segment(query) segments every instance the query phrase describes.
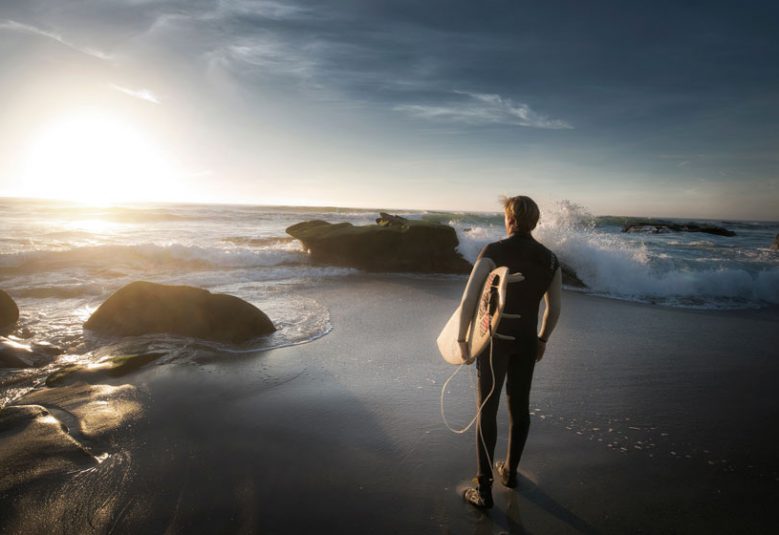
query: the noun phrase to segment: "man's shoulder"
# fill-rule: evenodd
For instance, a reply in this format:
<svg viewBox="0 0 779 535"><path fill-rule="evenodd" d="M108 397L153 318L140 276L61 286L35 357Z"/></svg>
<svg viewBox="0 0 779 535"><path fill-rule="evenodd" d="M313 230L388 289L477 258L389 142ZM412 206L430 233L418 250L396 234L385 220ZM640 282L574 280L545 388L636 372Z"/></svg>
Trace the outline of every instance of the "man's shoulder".
<svg viewBox="0 0 779 535"><path fill-rule="evenodd" d="M539 250L544 257L548 259L549 264L549 268L552 272L556 271L560 264L556 254L552 250L540 243L536 242L538 246Z"/></svg>
<svg viewBox="0 0 779 535"><path fill-rule="evenodd" d="M489 243L483 248L481 256L489 257L494 259L496 255L500 254L509 244L509 238L506 238Z"/></svg>

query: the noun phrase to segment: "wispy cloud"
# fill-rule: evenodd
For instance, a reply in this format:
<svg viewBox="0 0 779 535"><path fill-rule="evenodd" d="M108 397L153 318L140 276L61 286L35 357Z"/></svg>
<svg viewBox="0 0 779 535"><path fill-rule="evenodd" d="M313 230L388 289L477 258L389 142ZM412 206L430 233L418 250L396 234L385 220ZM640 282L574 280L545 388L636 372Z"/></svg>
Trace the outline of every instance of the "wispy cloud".
<svg viewBox="0 0 779 535"><path fill-rule="evenodd" d="M571 124L563 120L550 118L533 110L526 103L516 103L509 99L496 94L486 94L455 91L455 93L466 98L443 105L413 105L407 104L395 106L395 110L423 119L456 122L471 125L508 125L546 129L574 129Z"/></svg>
<svg viewBox="0 0 779 535"><path fill-rule="evenodd" d="M0 21L0 30L7 30L36 35L53 40L71 49L102 60L110 60L111 56L99 50L92 48L78 45L64 38L62 35L42 29L37 27L11 20Z"/></svg>
<svg viewBox="0 0 779 535"><path fill-rule="evenodd" d="M155 104L160 104L160 99L151 90L143 88L139 89L132 89L124 87L114 84L110 84L110 87L115 90L132 97L136 98Z"/></svg>
<svg viewBox="0 0 779 535"><path fill-rule="evenodd" d="M281 2L269 0L221 0L218 5L217 10L221 12L233 15L247 15L264 17L273 20L281 20L288 19L307 14L310 10L302 6L296 5L290 2Z"/></svg>

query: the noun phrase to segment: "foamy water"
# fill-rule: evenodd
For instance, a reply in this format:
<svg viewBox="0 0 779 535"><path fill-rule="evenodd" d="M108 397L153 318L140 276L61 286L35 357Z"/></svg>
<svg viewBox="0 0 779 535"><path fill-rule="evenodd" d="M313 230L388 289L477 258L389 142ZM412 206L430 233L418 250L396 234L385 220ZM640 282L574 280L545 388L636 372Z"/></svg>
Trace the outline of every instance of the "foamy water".
<svg viewBox="0 0 779 535"><path fill-rule="evenodd" d="M81 207L60 203L2 199L0 205L0 286L16 299L23 314L16 335L25 342L48 342L65 350L58 362L93 360L106 351L105 341L95 341L84 335L81 324L115 289L135 280L194 285L239 296L267 312L279 329L275 334L235 351L250 351L305 342L326 334L331 327L327 308L307 296L309 288L334 280L361 275L354 269L313 265L299 243L284 232L289 225L312 219L369 225L378 214L373 210L229 206L173 205L134 207ZM779 304L779 253L768 248L779 229L779 223L721 222L739 234L731 238L699 234L622 234L623 218L592 217L585 209L564 201L542 208L543 216L535 236L575 270L593 293L614 298L688 307L723 308L758 307ZM462 255L472 262L485 244L504 237L502 217L498 213L399 212L406 217L450 223L457 231ZM111 351L139 351L161 342L175 356L181 341L154 339L108 345Z"/></svg>
<svg viewBox="0 0 779 535"><path fill-rule="evenodd" d="M681 307L704 308L753 308L779 304L779 252L771 249L770 245L779 231L779 223L709 221L737 232L733 238L700 233L623 233L622 229L628 218L592 216L586 209L565 200L552 206L542 208L542 218L533 236L557 253L561 261L572 267L589 288L588 292L612 298ZM474 260L483 246L505 234L500 216L456 214L448 217L448 222L457 228L461 243L460 250L467 259Z"/></svg>

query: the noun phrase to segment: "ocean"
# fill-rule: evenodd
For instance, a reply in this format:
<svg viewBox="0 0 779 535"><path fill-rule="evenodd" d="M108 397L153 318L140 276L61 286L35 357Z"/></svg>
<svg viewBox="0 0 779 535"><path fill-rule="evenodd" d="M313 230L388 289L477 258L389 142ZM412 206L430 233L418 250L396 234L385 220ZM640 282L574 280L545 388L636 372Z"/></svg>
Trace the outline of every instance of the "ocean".
<svg viewBox="0 0 779 535"><path fill-rule="evenodd" d="M143 351L163 347L172 356L208 350L209 344L153 338L106 342L82 331L82 323L113 291L134 280L193 285L238 296L258 306L271 317L279 329L275 334L243 348L217 348L221 351L247 352L301 343L321 337L332 328L328 309L308 296L308 289L338 279L362 276L357 269L313 265L300 243L286 235L285 227L310 219L369 225L377 216L377 209L201 205L82 206L52 201L0 199L0 286L18 302L22 317L12 339L23 344L42 343L54 345L64 352L51 366L93 360L111 352ZM614 299L641 302L670 307L718 309L771 307L779 304L779 253L769 247L779 230L779 223L740 221L705 221L736 231L734 238L697 233L622 233L622 227L629 218L593 216L586 209L566 201L542 208L542 219L534 235L574 269L589 288L582 291ZM502 215L498 213L391 211L405 217L452 224L460 240L459 251L472 262L485 244L504 236ZM0 408L52 371L50 366L42 370L0 370ZM399 273L398 277L431 277Z"/></svg>

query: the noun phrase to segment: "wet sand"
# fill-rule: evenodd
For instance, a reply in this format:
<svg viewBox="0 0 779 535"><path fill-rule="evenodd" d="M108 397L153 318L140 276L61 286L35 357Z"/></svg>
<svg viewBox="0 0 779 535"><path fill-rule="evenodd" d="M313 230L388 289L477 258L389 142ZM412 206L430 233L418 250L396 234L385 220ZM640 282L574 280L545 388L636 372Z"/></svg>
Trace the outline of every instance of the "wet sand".
<svg viewBox="0 0 779 535"><path fill-rule="evenodd" d="M324 284L311 296L329 307L334 331L313 343L244 355L202 355L192 361L162 364L151 362L124 375L92 373L73 380L36 393L0 413L0 532L17 533L184 533L301 533L305 532L400 533L764 533L779 528L773 509L779 496L779 464L775 452L779 410L776 311L715 312L678 310L615 301L566 292L562 320L536 375L532 399L534 414L518 492L495 486L496 508L484 515L464 503L459 494L475 471L474 434L456 435L444 428L439 411L440 387L453 370L438 357L433 340L456 303L464 281L386 276L362 276ZM447 418L464 426L476 408L467 369L451 383L446 400ZM504 452L506 416L501 408L498 454Z"/></svg>

